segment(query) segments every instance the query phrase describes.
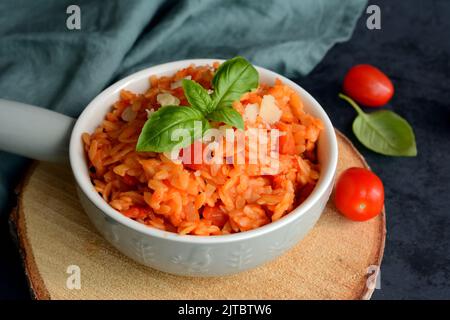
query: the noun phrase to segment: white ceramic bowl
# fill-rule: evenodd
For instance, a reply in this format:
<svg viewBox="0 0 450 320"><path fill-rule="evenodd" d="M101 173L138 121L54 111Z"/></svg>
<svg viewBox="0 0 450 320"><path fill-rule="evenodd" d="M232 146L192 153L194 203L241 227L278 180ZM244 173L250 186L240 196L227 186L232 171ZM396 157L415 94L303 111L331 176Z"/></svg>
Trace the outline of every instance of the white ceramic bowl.
<svg viewBox="0 0 450 320"><path fill-rule="evenodd" d="M260 82L273 83L275 79L279 78L299 93L305 106L306 111L316 117L321 119L325 127L318 140L318 157L321 169L320 178L313 192L302 204L280 220L250 231L229 235L213 236L207 237L175 234L146 226L126 217L108 205L94 189L90 180L81 138L82 132L92 132L102 121L114 102L118 100L120 91L126 89L136 92L143 92L148 89L150 75L170 75L191 64L201 65L210 64L219 60L200 59L174 62L152 67L133 74L107 88L90 103L79 117L72 132L70 144L70 161L78 186L80 200L89 217L103 236L122 253L143 264L162 271L180 275L199 276L214 276L230 274L256 267L282 254L303 238L314 225L320 216L329 198L333 185L338 153L335 133L329 118L316 100L303 89L293 82L274 72L261 68L257 68L260 75Z"/></svg>
<svg viewBox="0 0 450 320"><path fill-rule="evenodd" d="M47 159L63 158L67 141L64 137L69 133L75 123L70 138L70 161L82 206L97 229L113 246L129 257L147 266L169 273L190 276L217 276L231 274L256 267L281 255L303 238L319 218L328 200L332 190L338 155L337 143L334 129L327 115L317 101L301 87L283 76L263 68L257 67L260 77L260 82L272 84L277 77L291 87L301 96L306 111L323 121L324 129L320 135L318 143L318 157L321 169L319 181L310 196L299 206L280 220L250 231L228 235L206 237L202 236L180 235L146 226L126 217L108 205L95 190L90 179L81 137L83 132L93 132L102 121L114 102L118 100L120 91L125 89L137 92L143 92L148 89L150 75L172 75L178 70L193 64L200 65L211 64L220 59L199 59L178 61L152 67L133 74L114 84L99 94L85 109L77 120L50 111L5 100L0 100L0 117L4 111L4 120L0 120L0 148L38 159ZM35 125L29 126L30 120ZM23 130L13 130L18 127Z"/></svg>

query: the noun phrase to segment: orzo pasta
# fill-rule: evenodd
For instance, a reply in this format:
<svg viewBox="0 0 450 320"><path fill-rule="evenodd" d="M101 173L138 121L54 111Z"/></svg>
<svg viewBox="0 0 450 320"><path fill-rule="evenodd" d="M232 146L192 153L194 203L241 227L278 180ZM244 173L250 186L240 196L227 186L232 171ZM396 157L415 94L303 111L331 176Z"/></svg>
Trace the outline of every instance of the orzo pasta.
<svg viewBox="0 0 450 320"><path fill-rule="evenodd" d="M262 174L260 165L251 163L189 164L171 161L164 153L136 152L136 143L146 120L164 104L185 106L189 105L180 84L182 79L192 79L211 92L214 73L220 64L216 63L212 66L191 66L181 70L172 76L150 77L150 88L143 94L122 90L120 97L100 125L92 134L84 133L82 137L88 161L91 179L96 190L112 207L126 216L148 226L181 234L204 235L220 235L250 230L280 219L303 201L312 191L319 177L319 167L316 155L316 143L323 127L321 121L304 112L301 99L295 91L278 80L272 85L260 84L258 88L244 95L232 105L243 117L246 131L251 128L276 129L283 133L278 142L278 171L274 174ZM245 136L245 147L247 151L253 147ZM218 128L222 123L212 123Z"/></svg>

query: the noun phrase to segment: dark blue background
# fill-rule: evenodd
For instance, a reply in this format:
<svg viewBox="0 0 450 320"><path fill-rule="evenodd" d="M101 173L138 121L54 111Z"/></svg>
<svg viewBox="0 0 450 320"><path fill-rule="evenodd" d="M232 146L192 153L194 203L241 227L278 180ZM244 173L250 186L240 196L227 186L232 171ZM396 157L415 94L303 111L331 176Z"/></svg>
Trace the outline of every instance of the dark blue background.
<svg viewBox="0 0 450 320"><path fill-rule="evenodd" d="M382 30L368 30L365 25L367 14L362 16L350 41L334 47L308 77L293 79L317 98L327 111L336 127L349 136L366 158L374 171L383 179L386 188L387 232L386 248L381 271L381 290L376 290L373 299L413 299L450 298L450 103L450 1L442 0L370 1L381 6ZM353 65L360 63L369 63L378 66L390 76L397 92L388 107L405 117L412 125L415 131L419 155L414 158L394 158L377 155L366 149L356 141L351 131L351 123L355 115L353 109L337 98L344 73ZM30 298L28 288L16 247L10 237L6 218L0 220L0 298Z"/></svg>

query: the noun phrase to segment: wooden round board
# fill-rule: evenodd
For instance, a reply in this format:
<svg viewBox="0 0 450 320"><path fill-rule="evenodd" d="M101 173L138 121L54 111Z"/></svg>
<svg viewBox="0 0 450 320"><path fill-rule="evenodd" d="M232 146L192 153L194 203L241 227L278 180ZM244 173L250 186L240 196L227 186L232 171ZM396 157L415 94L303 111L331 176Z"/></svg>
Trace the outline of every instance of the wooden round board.
<svg viewBox="0 0 450 320"><path fill-rule="evenodd" d="M94 228L79 204L71 171L68 166L37 162L30 170L19 189L18 205L10 217L17 233L31 289L36 299L369 299L373 291L376 270L380 265L384 249L385 233L385 212L368 222L352 222L340 216L330 201L317 224L307 236L285 255L258 268L235 275L217 278L196 278L174 276L139 265L120 253L106 242ZM366 162L345 137L338 132L339 152L338 174L349 166L367 167ZM79 266L81 289L68 289L67 280L71 275L69 266Z"/></svg>

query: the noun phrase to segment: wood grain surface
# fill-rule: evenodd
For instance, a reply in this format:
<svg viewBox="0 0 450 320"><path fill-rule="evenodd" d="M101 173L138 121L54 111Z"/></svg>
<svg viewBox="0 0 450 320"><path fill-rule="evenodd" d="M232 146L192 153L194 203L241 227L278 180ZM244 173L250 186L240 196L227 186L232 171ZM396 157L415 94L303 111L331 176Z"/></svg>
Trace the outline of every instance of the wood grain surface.
<svg viewBox="0 0 450 320"><path fill-rule="evenodd" d="M235 275L217 278L200 278L173 276L139 265L123 255L107 243L94 228L78 202L71 170L66 166L44 163L36 163L30 169L19 190L18 203L11 217L19 242L30 285L36 299L369 299L373 291L374 271L380 265L384 249L385 233L385 213L367 222L352 222L340 216L330 200L319 222L306 237L285 255L258 268ZM338 174L349 166L367 167L365 161L346 138L338 132L339 151ZM81 271L81 289L67 289L66 282L69 276L66 269L72 265L79 266Z"/></svg>

